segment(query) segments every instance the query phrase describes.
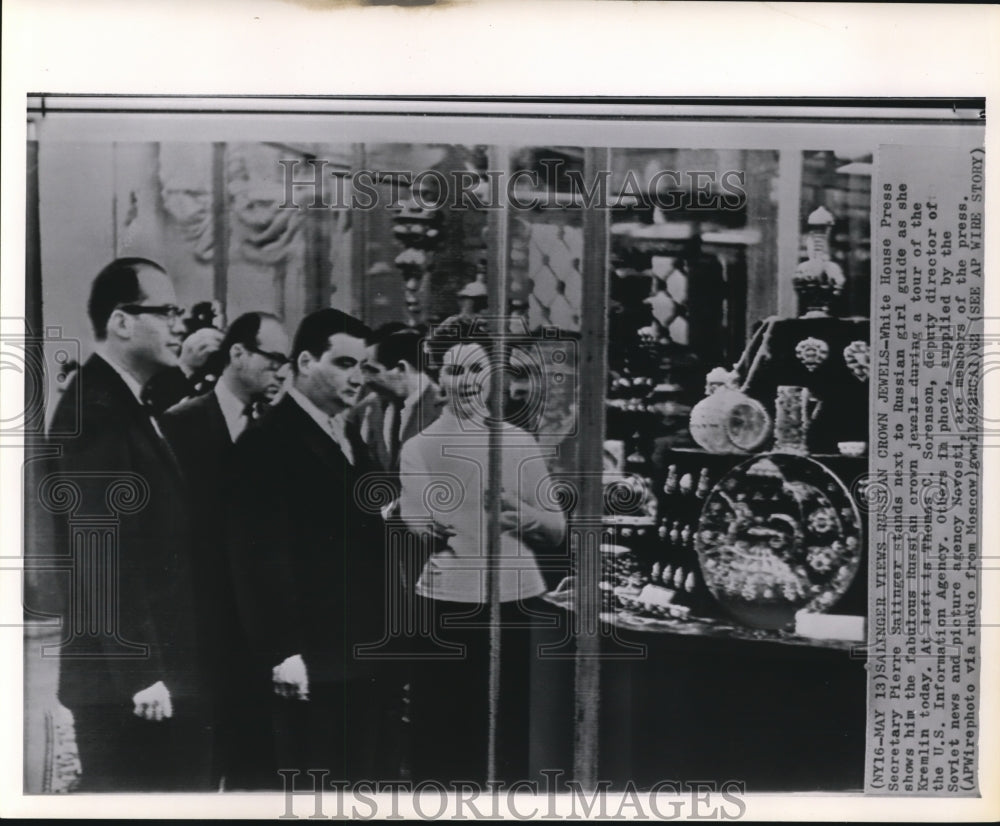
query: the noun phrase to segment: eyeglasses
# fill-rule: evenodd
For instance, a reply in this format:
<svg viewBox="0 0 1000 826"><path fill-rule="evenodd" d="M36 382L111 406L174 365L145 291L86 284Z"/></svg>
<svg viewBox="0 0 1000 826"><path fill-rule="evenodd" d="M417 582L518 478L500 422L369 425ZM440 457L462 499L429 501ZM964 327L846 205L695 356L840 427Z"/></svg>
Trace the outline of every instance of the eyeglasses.
<svg viewBox="0 0 1000 826"><path fill-rule="evenodd" d="M289 358L282 353L270 351L265 351L250 345L244 344L245 349L249 352L259 355L270 361L276 370L289 362Z"/></svg>
<svg viewBox="0 0 1000 826"><path fill-rule="evenodd" d="M170 320L175 320L183 317L185 313L185 309L174 304L158 305L124 304L116 308L131 315L151 314L166 318Z"/></svg>

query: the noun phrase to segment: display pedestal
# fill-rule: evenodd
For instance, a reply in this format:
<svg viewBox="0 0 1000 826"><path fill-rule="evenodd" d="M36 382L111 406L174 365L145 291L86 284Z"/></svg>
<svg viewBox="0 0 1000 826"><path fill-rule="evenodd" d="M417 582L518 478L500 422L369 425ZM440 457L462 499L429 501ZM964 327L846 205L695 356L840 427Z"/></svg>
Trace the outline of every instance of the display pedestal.
<svg viewBox="0 0 1000 826"><path fill-rule="evenodd" d="M728 639L641 633L618 628L616 632L621 641L646 645L645 659L607 662L601 671L600 776L621 789L630 779L641 789L663 780L744 781L747 792L861 790L864 770L866 694L865 663L845 651Z"/></svg>
<svg viewBox="0 0 1000 826"><path fill-rule="evenodd" d="M857 641L808 639L788 630L752 629L727 616L719 605L705 604L703 614L693 609L688 618L656 617L619 609L602 614L602 654L609 656L601 663L598 777L621 790L631 781L639 789L649 789L662 781L743 781L747 792L836 791L861 790L864 771L866 702L865 646ZM693 449L673 449L663 444L653 454L650 471L657 494L676 485L676 491L660 495L660 515L672 523L679 514L694 521L707 494L696 485L678 483L686 477L699 481L704 471L712 487L737 465L753 457L745 454L712 454ZM867 457L811 455L841 480L858 505L858 481L867 474ZM867 613L867 553L865 549L856 578L830 612L863 616ZM548 600L566 609L569 623L574 602L571 588L548 596ZM645 653L625 658L622 653L640 645ZM636 557L649 556L649 548L634 548Z"/></svg>

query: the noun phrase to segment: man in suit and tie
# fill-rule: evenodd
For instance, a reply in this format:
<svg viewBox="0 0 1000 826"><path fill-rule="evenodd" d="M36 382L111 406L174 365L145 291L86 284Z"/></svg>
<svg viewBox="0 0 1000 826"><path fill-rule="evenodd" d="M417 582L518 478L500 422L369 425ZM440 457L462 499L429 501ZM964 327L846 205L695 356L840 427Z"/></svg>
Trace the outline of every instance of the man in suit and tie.
<svg viewBox="0 0 1000 826"><path fill-rule="evenodd" d="M363 444L345 424L345 414L357 401L364 381L361 369L369 329L356 319L332 308L307 315L297 330L291 350L292 374L286 396L236 443L229 501L229 545L241 615L249 631L252 653L269 672L278 764L284 769L326 770L332 779L348 781L390 775L393 769L378 764L384 746L386 701L396 689L383 661L365 656L360 647L377 643L384 637L387 592L384 525L376 508L366 506L358 486L363 476L372 469ZM299 777L297 787L312 782Z"/></svg>
<svg viewBox="0 0 1000 826"><path fill-rule="evenodd" d="M235 441L280 388L277 372L287 362L288 338L280 321L270 313L249 312L232 321L220 349L224 366L212 391L186 400L171 408L160 421L191 488L195 530L195 583L200 626L206 630L209 659L205 666L213 680L216 742L214 772L228 790L273 786L278 779L273 762L270 728L258 710L268 705L268 695L254 697L250 690L255 683L238 614L226 546L225 493Z"/></svg>
<svg viewBox="0 0 1000 826"><path fill-rule="evenodd" d="M121 258L104 267L93 282L87 309L97 342L94 351L59 400L50 433L74 435L49 439L60 450L47 481L74 492L68 499L39 493L45 508L56 515L51 524L55 552L74 554L62 605L64 640L60 647L59 700L74 713L82 770L81 791L203 790L209 788L210 725L195 616L190 554L191 529L187 494L179 467L155 420L140 402L143 386L160 371L176 365L181 346L181 315L171 279L159 264L143 258Z"/></svg>
<svg viewBox="0 0 1000 826"><path fill-rule="evenodd" d="M424 369L426 360L423 351L424 336L415 331L405 329L372 336L369 341L363 366L367 385L373 392L351 412L350 419L357 423L361 436L380 469L398 476L400 450L403 444L438 418L443 406L443 399L438 386Z"/></svg>

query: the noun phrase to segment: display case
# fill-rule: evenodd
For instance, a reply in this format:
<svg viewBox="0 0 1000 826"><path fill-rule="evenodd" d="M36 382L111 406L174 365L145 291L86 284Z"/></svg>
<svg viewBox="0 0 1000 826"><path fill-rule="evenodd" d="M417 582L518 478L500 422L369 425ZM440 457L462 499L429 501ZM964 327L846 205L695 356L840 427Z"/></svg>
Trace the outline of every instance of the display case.
<svg viewBox="0 0 1000 826"><path fill-rule="evenodd" d="M871 274L871 169L880 146L933 146L940 137L921 110L905 123L884 114L860 126L820 112L813 121L776 112L764 120L727 111L693 115L665 106L663 115L553 117L550 105L527 104L522 118L430 116L375 119L369 113L283 114L270 122L281 143L202 126L200 142L150 128L131 143L107 124L85 141L76 121L40 112L40 226L29 227L44 253L29 274L41 329L65 323L69 338L84 338L82 271L103 267L103 255L58 231L63 225L113 240L115 254L159 253L179 276L180 301L209 294L239 310L259 307L281 313L290 326L321 306L347 310L374 327L393 321L425 331L457 313L477 318L497 344L492 410L536 440L551 483L536 499L567 517L565 542L538 555L552 614L527 618L536 657L530 664L531 780L556 770L590 790L603 781L645 789L666 778L742 779L749 792L855 790L864 784L869 592L870 508ZM300 207L286 210L274 157L288 149L289 160L330 159L330 190L347 198L335 209L310 208L308 195L324 195L304 165L295 168ZM484 438L483 557L496 563L501 531L500 440ZM212 255L167 207L175 192L195 193L221 243ZM503 726L497 689L503 667L502 634L489 636L490 693L479 698L489 720L491 757ZM495 577L483 593L496 628L501 605ZM87 174L99 156L108 185L97 191ZM377 203L358 202L366 180ZM274 221L250 230L256 210ZM421 189L441 177L456 189ZM53 659L36 658L31 667L53 669ZM199 189L179 186L197 172ZM276 246L268 229L287 228Z"/></svg>
<svg viewBox="0 0 1000 826"><path fill-rule="evenodd" d="M640 191L661 171L694 159L718 180L733 165L746 171L743 197L729 203L725 189L671 188L675 210L643 208L622 197L608 219L607 379L604 383L603 508L596 589L600 621L601 695L599 764L605 777L653 781L674 772L719 766L759 788L860 787L863 772L864 648L867 606L868 318L844 310L863 306L868 285L864 256L850 245L867 230L857 215L856 175L839 178L853 205L848 238L837 235L836 260L830 258L831 206L842 203L829 180L821 202L810 201L811 152L715 152L612 150L612 182L639 181ZM548 598L572 615L585 610L587 581L581 541L573 572ZM812 735L787 739L780 756L771 746L779 719ZM801 189L783 189L778 172L792 166ZM785 192L791 203L776 202L773 192ZM685 210L701 196L701 210Z"/></svg>

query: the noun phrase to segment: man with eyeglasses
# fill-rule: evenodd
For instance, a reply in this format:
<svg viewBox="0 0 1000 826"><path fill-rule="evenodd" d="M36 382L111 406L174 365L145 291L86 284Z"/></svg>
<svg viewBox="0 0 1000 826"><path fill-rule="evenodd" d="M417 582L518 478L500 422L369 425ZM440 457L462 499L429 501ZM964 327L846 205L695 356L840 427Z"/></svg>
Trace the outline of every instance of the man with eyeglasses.
<svg viewBox="0 0 1000 826"><path fill-rule="evenodd" d="M143 386L159 372L177 364L181 347L182 315L170 277L159 264L144 258L121 258L106 266L93 281L87 309L96 339L95 351L78 372L56 406L50 434L77 434L49 438L58 451L51 475L77 496L72 513L55 515L50 538L54 554L72 554L73 570L59 582L66 588L61 608L64 636L60 649L59 700L74 713L82 771L80 791L208 790L211 731L194 604L188 495L179 465L155 420L141 402ZM103 516L117 538L117 558L105 542L82 554L71 544L83 518Z"/></svg>
<svg viewBox="0 0 1000 826"><path fill-rule="evenodd" d="M226 333L220 350L225 365L213 390L175 405L162 417L161 424L189 483L194 510L196 571L195 580L200 626L207 632L207 670L213 682L216 739L214 774L227 790L258 788L276 782L276 769L271 763L270 726L263 726L258 707L267 705L268 696L254 698L246 689L254 684L248 662L244 632L239 622L225 542L225 492L234 443L281 388L277 373L287 361L288 337L279 319L268 312L249 312L234 320Z"/></svg>

